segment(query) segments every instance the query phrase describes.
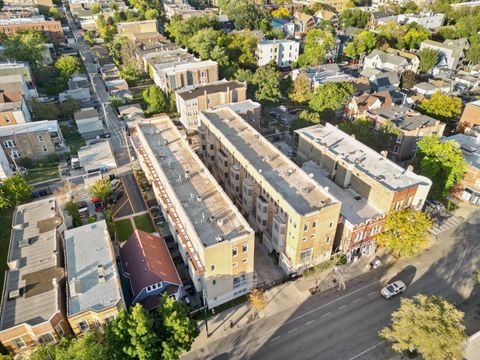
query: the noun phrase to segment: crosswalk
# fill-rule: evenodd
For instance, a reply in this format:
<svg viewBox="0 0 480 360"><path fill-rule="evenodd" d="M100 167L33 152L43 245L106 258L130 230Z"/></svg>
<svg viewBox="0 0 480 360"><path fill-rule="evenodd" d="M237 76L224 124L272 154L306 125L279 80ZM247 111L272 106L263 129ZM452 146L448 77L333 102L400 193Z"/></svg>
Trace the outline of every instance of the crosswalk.
<svg viewBox="0 0 480 360"><path fill-rule="evenodd" d="M452 215L446 219L440 220L442 221L436 221L438 220L434 218L434 224L430 230L429 230L431 234L436 235L438 235L457 226L464 221L463 220L463 219L459 217Z"/></svg>

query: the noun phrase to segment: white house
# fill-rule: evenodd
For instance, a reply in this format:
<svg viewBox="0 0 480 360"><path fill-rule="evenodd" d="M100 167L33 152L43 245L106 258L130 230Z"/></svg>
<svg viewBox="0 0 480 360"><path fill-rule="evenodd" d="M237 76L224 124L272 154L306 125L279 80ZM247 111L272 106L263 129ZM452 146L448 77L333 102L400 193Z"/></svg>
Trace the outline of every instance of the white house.
<svg viewBox="0 0 480 360"><path fill-rule="evenodd" d="M408 60L400 56L393 54L384 52L380 50L374 49L369 55L364 58L364 68L376 69L384 71L392 71L398 73L400 73L407 69L409 65Z"/></svg>
<svg viewBox="0 0 480 360"><path fill-rule="evenodd" d="M445 14L441 13L437 13L430 11L424 11L414 14L398 14L398 23L404 24L408 24L415 23L421 25L430 30L434 30L442 26L444 22L445 18Z"/></svg>
<svg viewBox="0 0 480 360"><path fill-rule="evenodd" d="M438 54L439 60L436 66L437 70L442 68L450 70L455 70L457 67L464 54L462 49L451 45L431 40L426 40L421 43L420 47L420 51L424 49L431 49L436 50Z"/></svg>
<svg viewBox="0 0 480 360"><path fill-rule="evenodd" d="M256 53L258 66L264 66L273 61L280 67L286 67L298 59L300 46L299 43L293 40L263 40L258 43Z"/></svg>
<svg viewBox="0 0 480 360"><path fill-rule="evenodd" d="M95 108L85 108L74 113L74 118L78 128L78 130L82 137L86 140L93 139L100 135L102 135L104 130L102 121L100 120L100 116L98 112Z"/></svg>

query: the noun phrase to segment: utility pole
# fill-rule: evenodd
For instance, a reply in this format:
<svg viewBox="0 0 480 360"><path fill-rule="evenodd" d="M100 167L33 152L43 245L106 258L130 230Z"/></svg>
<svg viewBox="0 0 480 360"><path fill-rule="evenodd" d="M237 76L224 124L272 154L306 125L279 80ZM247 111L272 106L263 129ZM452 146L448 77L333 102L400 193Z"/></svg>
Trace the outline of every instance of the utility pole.
<svg viewBox="0 0 480 360"><path fill-rule="evenodd" d="M210 336L208 328L208 309L207 300L205 294L205 290L203 290L203 296L204 308L205 326L207 337L207 338Z"/></svg>

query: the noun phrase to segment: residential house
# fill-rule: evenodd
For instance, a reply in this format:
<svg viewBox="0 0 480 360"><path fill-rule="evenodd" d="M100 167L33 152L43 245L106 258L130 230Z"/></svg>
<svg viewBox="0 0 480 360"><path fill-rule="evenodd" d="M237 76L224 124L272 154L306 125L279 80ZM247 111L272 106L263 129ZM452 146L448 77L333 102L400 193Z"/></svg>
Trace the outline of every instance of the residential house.
<svg viewBox="0 0 480 360"><path fill-rule="evenodd" d="M121 78L116 78L118 79L107 80L105 81L105 85L106 91L113 95L113 92L121 90L127 90L129 89L128 84L125 80Z"/></svg>
<svg viewBox="0 0 480 360"><path fill-rule="evenodd" d="M457 130L462 132L467 128L472 128L480 124L480 100L475 100L475 101L467 103L464 109L458 125L457 126Z"/></svg>
<svg viewBox="0 0 480 360"><path fill-rule="evenodd" d="M422 26L429 30L435 30L443 25L445 18L445 14L441 13L436 13L432 11L422 11L418 13L410 14L399 14L397 18L397 22L401 24L412 24L414 23Z"/></svg>
<svg viewBox="0 0 480 360"><path fill-rule="evenodd" d="M26 18L20 18L0 19L0 32L6 34L7 36L15 33L21 30L35 30L40 32L45 35L53 42L58 43L63 41L64 39L63 27L60 21L52 20L46 20L44 16L36 16L38 17Z"/></svg>
<svg viewBox="0 0 480 360"><path fill-rule="evenodd" d="M33 6L43 11L47 11L52 7L54 6L52 0L5 0L3 1L4 5L4 9L5 7L14 6L19 6L23 5L28 6Z"/></svg>
<svg viewBox="0 0 480 360"><path fill-rule="evenodd" d="M325 9L339 14L344 10L346 9L348 5L348 1L346 0L324 0L320 1L324 6Z"/></svg>
<svg viewBox="0 0 480 360"><path fill-rule="evenodd" d="M396 55L406 59L408 62L408 66L405 67L405 70L409 70L415 72L413 73L418 73L419 68L420 64L420 61L417 55L411 52L396 49L392 48L388 48L386 51L387 53Z"/></svg>
<svg viewBox="0 0 480 360"><path fill-rule="evenodd" d="M387 8L390 6L404 6L409 2L411 2L411 0L372 0L371 5L372 9L377 10L379 10ZM420 8L426 8L433 3L433 0L414 0L413 2Z"/></svg>
<svg viewBox="0 0 480 360"><path fill-rule="evenodd" d="M132 304L141 303L146 310L151 310L158 306L159 302L159 297L165 294L175 300L181 300L183 293L183 285L172 258L164 238L136 229L120 250L120 255L123 273L129 281L130 287L132 294Z"/></svg>
<svg viewBox="0 0 480 360"><path fill-rule="evenodd" d="M456 89L463 91L474 88L478 87L480 83L480 79L476 76L470 74L470 73L463 71L458 71L454 76L455 86L456 84Z"/></svg>
<svg viewBox="0 0 480 360"><path fill-rule="evenodd" d="M445 123L439 121L415 111L410 108L402 105L397 106L377 109L367 111L366 117L374 121L376 128L387 127L392 127L399 132L397 138L392 144L388 144L389 148L387 149L391 155L391 159L401 161L412 158L417 150L417 141L426 136L434 135L442 137L445 127Z"/></svg>
<svg viewBox="0 0 480 360"><path fill-rule="evenodd" d="M379 154L361 142L350 136L331 124L316 125L294 131L298 144L296 162L303 165L306 171L323 187L337 197L342 204L340 212L341 216L335 239L334 251L343 251L349 261L356 256L372 254L375 248L375 235L383 230L385 215L392 211L408 207L421 210L426 199L432 183L430 179L414 174L411 167L404 169L386 158L386 153Z"/></svg>
<svg viewBox="0 0 480 360"><path fill-rule="evenodd" d="M437 70L434 69L434 74L437 73L442 69L451 70L455 70L464 56L464 54L461 48L456 47L435 41L431 40L424 40L420 46L420 50L425 49L431 49L437 51L439 60L436 66Z"/></svg>
<svg viewBox="0 0 480 360"><path fill-rule="evenodd" d="M50 197L17 206L14 210L9 244L6 262L8 266L5 276L5 281L2 296L0 316L0 341L6 349L12 353L18 353L38 345L55 343L62 337L71 333L65 312L65 296L62 285L64 277L62 242L62 233L65 228L65 220L59 206L54 197Z"/></svg>
<svg viewBox="0 0 480 360"><path fill-rule="evenodd" d="M418 94L422 95L427 98L431 97L434 93L440 92L440 88L437 86L429 82L422 82L416 84L412 87L412 91L413 89Z"/></svg>
<svg viewBox="0 0 480 360"><path fill-rule="evenodd" d="M408 69L409 64L406 58L391 53L387 53L380 50L375 49L368 55L364 58L364 62L363 64L364 68L379 69L377 70L396 72L398 75Z"/></svg>
<svg viewBox="0 0 480 360"><path fill-rule="evenodd" d="M384 91L371 94L367 93L363 93L357 96L352 97L350 101L346 107L346 114L353 117L364 117L367 111L381 108L394 106L394 103L390 93L388 91Z"/></svg>
<svg viewBox="0 0 480 360"><path fill-rule="evenodd" d="M94 108L84 108L74 113L74 119L78 128L80 134L84 140L88 140L93 139L100 135L104 134L104 129L103 124L98 111Z"/></svg>
<svg viewBox="0 0 480 360"><path fill-rule="evenodd" d="M372 88L378 92L389 91L394 91L398 89L400 85L400 81L398 76L396 72L382 72L369 77L369 79Z"/></svg>
<svg viewBox="0 0 480 360"><path fill-rule="evenodd" d="M291 72L292 80L294 80L303 72L309 79L311 83L312 88L314 89L319 86L328 82L349 82L355 80L355 78L349 74L341 70L337 64L326 64L315 67L311 67L303 69L296 69Z"/></svg>
<svg viewBox="0 0 480 360"><path fill-rule="evenodd" d="M0 92L0 126L22 124L31 121L31 115L25 100L22 95L18 92Z"/></svg>
<svg viewBox="0 0 480 360"><path fill-rule="evenodd" d="M64 236L65 258L67 278L67 315L69 324L77 336L95 328L102 329L108 322L112 321L125 306L121 286L121 281L116 262L116 257L105 219L93 223L66 230Z"/></svg>
<svg viewBox="0 0 480 360"><path fill-rule="evenodd" d="M68 100L68 99L72 99L83 104L90 103L91 101L91 96L90 89L88 88L80 88L72 90L67 90L61 93L59 93L59 103L62 103Z"/></svg>
<svg viewBox="0 0 480 360"><path fill-rule="evenodd" d="M257 65L260 66L265 66L271 62L275 63L279 67L287 67L297 60L299 55L300 44L294 40L263 40L258 43L256 51Z"/></svg>
<svg viewBox="0 0 480 360"><path fill-rule="evenodd" d="M454 141L462 151L463 155L468 167L461 184L463 188L461 192L455 195L462 200L474 205L480 205L480 135L472 136L464 134L456 134L452 136L442 138L442 141Z"/></svg>
<svg viewBox="0 0 480 360"><path fill-rule="evenodd" d="M38 93L36 89L30 65L25 62L0 62L0 91L7 92L19 92L27 99L34 97L38 97Z"/></svg>
<svg viewBox="0 0 480 360"><path fill-rule="evenodd" d="M188 86L178 90L175 92L177 112L180 113L180 120L187 130L194 131L198 130L198 121L197 119L198 113L209 108L228 103L232 103L246 100L247 96L247 84L236 80L230 81L224 79L219 81L198 86L194 85Z"/></svg>
<svg viewBox="0 0 480 360"><path fill-rule="evenodd" d="M49 156L65 150L64 140L57 120L46 120L14 125L0 126L0 143L5 153L9 156L11 161L17 160L23 158L29 158L33 160L43 159Z"/></svg>
<svg viewBox="0 0 480 360"><path fill-rule="evenodd" d="M78 150L78 156L80 167L82 167L87 174L99 171L102 172L106 172L117 168L117 166L110 142L107 138L103 141L100 141L93 144L82 147Z"/></svg>
<svg viewBox="0 0 480 360"><path fill-rule="evenodd" d="M71 90L81 89L84 88L88 88L90 85L88 76L85 74L73 74L69 80L68 81L68 88Z"/></svg>
<svg viewBox="0 0 480 360"><path fill-rule="evenodd" d="M136 34L147 33L158 33L158 25L157 20L142 20L144 21L123 22L117 23L117 27L119 36L126 36L129 40L133 41L133 39Z"/></svg>
<svg viewBox="0 0 480 360"><path fill-rule="evenodd" d="M254 255L255 247L254 232L180 132L168 117L164 116L143 122L138 122L132 132L132 137L141 167L152 186L155 196L172 234L184 263L188 265L188 270L196 291L202 296L205 305L212 308L246 294L257 285L254 273Z"/></svg>
<svg viewBox="0 0 480 360"><path fill-rule="evenodd" d="M315 26L315 20L313 16L300 12L295 12L293 15L293 20L292 20L295 25L295 33L306 34L311 29Z"/></svg>
<svg viewBox="0 0 480 360"><path fill-rule="evenodd" d="M385 18L389 19L386 21L390 20L393 14L391 12L385 11L375 11L370 13L370 16L367 27L373 30L375 30L378 26L386 23Z"/></svg>
<svg viewBox="0 0 480 360"><path fill-rule="evenodd" d="M190 61L176 65L175 64L164 66L154 64L150 66L150 73L156 85L158 86L167 93L185 87L183 86L206 84L212 82L218 81L218 63L212 60L198 61Z"/></svg>
<svg viewBox="0 0 480 360"><path fill-rule="evenodd" d="M279 255L279 265L286 275L299 274L306 269L331 258L334 237L340 211L340 202L327 191L322 188L280 150L261 135L240 116L228 108L203 111L199 117L201 125L199 130L202 147L200 153L207 167L261 238L263 244L269 252L273 251Z"/></svg>

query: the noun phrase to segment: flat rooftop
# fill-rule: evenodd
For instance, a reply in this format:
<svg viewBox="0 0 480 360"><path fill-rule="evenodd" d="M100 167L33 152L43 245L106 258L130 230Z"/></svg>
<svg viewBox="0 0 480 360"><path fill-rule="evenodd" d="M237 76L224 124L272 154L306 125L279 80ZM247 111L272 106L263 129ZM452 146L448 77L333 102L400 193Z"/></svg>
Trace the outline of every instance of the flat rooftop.
<svg viewBox="0 0 480 360"><path fill-rule="evenodd" d="M219 236L224 240L231 240L249 233L253 232L248 224L198 157L193 151L169 118L163 117L151 123L146 122L138 123L138 129L148 142L144 146L149 147L156 156L152 161L157 163L174 192L174 196L180 201L187 216L204 246L212 245L218 242Z"/></svg>
<svg viewBox="0 0 480 360"><path fill-rule="evenodd" d="M312 144L325 152L322 148L325 144L329 152L336 155L348 163L353 164L355 168L371 177L388 188L395 190L400 190L418 184L431 185L431 180L423 176L418 175L401 167L359 141L355 139L331 124L327 123L325 126L321 125L317 125L297 130L296 131L300 136L309 139Z"/></svg>
<svg viewBox="0 0 480 360"><path fill-rule="evenodd" d="M218 63L212 60L198 60L196 61L189 61L185 63L177 65L173 65L163 69L161 71L166 73L168 74L185 71L190 71L216 65Z"/></svg>
<svg viewBox="0 0 480 360"><path fill-rule="evenodd" d="M78 150L78 155L80 166L85 168L86 172L89 169L95 168L101 165L111 164L115 164L115 160L109 140L107 140L96 143L95 144L82 147Z"/></svg>
<svg viewBox="0 0 480 360"><path fill-rule="evenodd" d="M322 186L328 188L328 191L336 197L341 203L341 215L351 223L355 225L377 217L383 215L381 211L370 205L367 200L363 198L351 188L343 189L328 177L328 173L312 161L307 161L301 167L308 173L313 175L313 179L318 182Z"/></svg>
<svg viewBox="0 0 480 360"><path fill-rule="evenodd" d="M220 92L226 92L228 88L230 91L241 88L246 88L246 83L234 80L230 81L224 79L206 84L196 85L189 85L175 92L184 100L188 100L195 99L205 93L210 94Z"/></svg>
<svg viewBox="0 0 480 360"><path fill-rule="evenodd" d="M117 305L122 298L119 276L115 263L115 255L105 220L67 230L64 235L66 259L66 267L68 278L67 314L71 316L87 310L100 311Z"/></svg>
<svg viewBox="0 0 480 360"><path fill-rule="evenodd" d="M207 118L212 127L216 128L224 137L223 142L229 142L237 152L236 158L243 157L255 170L257 179L262 178L276 190L291 207L300 214L307 214L317 210L337 200L322 188L301 169L278 149L252 127L239 115L227 107L202 112L203 116ZM206 121L202 117L202 122Z"/></svg>
<svg viewBox="0 0 480 360"><path fill-rule="evenodd" d="M57 235L57 227L62 224L62 219L59 215L55 198L51 197L19 206L14 210L11 236L7 262L12 265L13 269L7 271L5 286L3 294L0 325L0 331L24 323L34 326L48 320L59 309L58 288L53 284L63 279L63 269L59 267L59 251ZM11 292L19 290L18 297L10 296Z"/></svg>
<svg viewBox="0 0 480 360"><path fill-rule="evenodd" d="M46 131L51 132L57 132L59 128L57 120L46 120L42 121L38 121L21 124L4 126L0 127L0 137L9 136L16 134L22 134L34 132L42 132Z"/></svg>

